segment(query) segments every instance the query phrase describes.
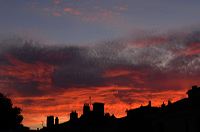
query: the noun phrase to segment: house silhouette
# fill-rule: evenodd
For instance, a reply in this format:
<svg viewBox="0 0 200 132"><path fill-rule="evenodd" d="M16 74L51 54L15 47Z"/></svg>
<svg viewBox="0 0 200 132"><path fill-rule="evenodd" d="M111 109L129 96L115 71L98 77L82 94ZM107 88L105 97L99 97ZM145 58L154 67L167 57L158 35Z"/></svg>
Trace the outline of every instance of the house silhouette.
<svg viewBox="0 0 200 132"><path fill-rule="evenodd" d="M188 97L177 101L173 103L169 100L167 104L162 103L160 107L153 107L151 101L149 101L148 105L144 106L134 109L130 109L126 111L127 115L121 118L117 118L113 115L104 112L104 103L98 102L93 103L93 110L91 110L90 104L84 104L83 109L83 113L78 119L78 114L75 110L70 113L70 120L66 122L59 124L60 125L51 124L51 128L47 123L47 127L42 128L40 131L49 132L104 132L108 131L119 132L132 132L130 131L139 132L200 132L200 87L196 86L192 86L192 89L188 90L187 93ZM53 122L53 119L50 121Z"/></svg>

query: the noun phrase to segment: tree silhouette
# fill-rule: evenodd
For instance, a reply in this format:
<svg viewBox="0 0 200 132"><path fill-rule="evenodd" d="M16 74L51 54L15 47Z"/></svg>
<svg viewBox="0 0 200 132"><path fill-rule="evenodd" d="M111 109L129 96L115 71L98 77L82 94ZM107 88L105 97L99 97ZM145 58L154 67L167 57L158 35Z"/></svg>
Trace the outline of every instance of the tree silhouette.
<svg viewBox="0 0 200 132"><path fill-rule="evenodd" d="M13 107L13 105L11 99L8 98L1 93L0 94L0 130L16 129L17 127L21 126L21 123L23 119L23 116L21 114L21 109L17 107Z"/></svg>

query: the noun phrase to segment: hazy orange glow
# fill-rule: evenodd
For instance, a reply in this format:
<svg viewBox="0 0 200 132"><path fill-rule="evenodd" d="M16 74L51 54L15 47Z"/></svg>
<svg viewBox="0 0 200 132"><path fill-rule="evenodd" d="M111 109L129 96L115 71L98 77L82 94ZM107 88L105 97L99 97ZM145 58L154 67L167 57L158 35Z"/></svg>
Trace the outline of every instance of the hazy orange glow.
<svg viewBox="0 0 200 132"><path fill-rule="evenodd" d="M47 115L51 115L58 116L62 122L69 120L69 113L73 110L77 110L80 116L82 113L82 108L84 103L89 103L89 96L91 96L93 102L96 101L105 102L105 111L115 115L117 117L122 117L126 115L126 109L129 109L138 107L141 105L147 105L148 101L151 100L153 105L157 106L161 105L163 101L167 103L168 100L175 101L184 97L185 97L185 90L172 90L161 92L152 92L144 90L136 92L131 88L106 87L100 88L95 88L91 90L85 89L80 90L74 89L67 90L61 94L61 93L57 95L53 96L35 97L37 98L29 97L14 98L14 104L22 108L23 110L23 114L25 117L24 124L33 128L41 127L42 122L46 123L45 122ZM132 103L128 104L116 97L119 93L124 91L128 91L128 96L123 97L130 100L136 100ZM24 102L29 100L34 101L30 105Z"/></svg>
<svg viewBox="0 0 200 132"><path fill-rule="evenodd" d="M73 110L77 110L80 116L82 112L82 108L83 104L89 102L89 97L91 96L93 102L99 101L105 103L105 111L115 115L117 117L121 117L126 115L125 110L138 107L141 105L146 105L149 100L152 100L152 105L159 106L163 101L166 102L170 99L170 100L175 101L186 96L186 92L189 87L193 84L198 83L198 80L195 80L187 78L183 78L167 80L163 80L163 82L157 82L157 84L161 83L165 83L169 88L175 84L180 84L181 88L180 90L165 90L151 91L146 87L138 89L133 87L126 87L112 86L104 87L82 88L62 88L62 90L56 93L56 90L52 91L52 82L51 77L55 67L41 62L38 62L33 64L29 64L21 61L12 56L7 55L8 60L14 65L12 66L1 66L0 73L14 77L16 77L25 83L28 80L39 81L40 83L39 89L50 92L52 94L36 97L16 97L21 94L16 91L15 95L11 95L15 105L21 107L23 110L24 119L23 123L28 126L34 128L38 127L42 127L42 121L45 126L46 115L50 115L59 116L61 122L67 121L69 118L69 113ZM127 69L119 68L106 71L103 76L109 78L123 76L130 76L130 79L137 80L140 82L144 83L141 77L145 77L147 73L142 73L138 71L131 71ZM118 98L119 95L122 98Z"/></svg>
<svg viewBox="0 0 200 132"><path fill-rule="evenodd" d="M49 115L59 116L61 122L69 120L69 113L73 110L77 110L80 116L82 112L82 108L83 104L89 102L89 97L91 96L93 102L99 101L105 103L105 111L115 115L117 117L122 117L126 115L125 110L138 107L141 105L146 105L149 100L152 100L152 104L156 106L161 105L163 101L166 102L169 100L175 101L182 98L186 97L186 93L187 89L193 84L198 83L198 80L191 79L187 78L179 78L167 80L160 81L155 85L160 85L163 83L169 87L178 84L182 88L179 90L166 90L151 91L146 87L138 89L139 88L129 87L111 86L105 87L81 88L62 88L62 90L58 92L51 90L53 89L51 76L55 68L53 65L46 64L41 62L37 62L32 64L25 63L10 55L5 55L13 66L1 66L0 74L18 78L23 82L30 80L40 82L39 89L50 92L52 94L36 97L16 97L21 94L16 91L15 95L11 95L15 105L21 107L23 110L24 120L23 124L33 128L42 127L42 124L45 125L46 116ZM110 78L124 76L129 76L130 79L136 80L141 83L145 83L142 78L148 75L147 73L139 71L131 71L125 68L116 68L105 71L103 77ZM119 99L118 96L122 96Z"/></svg>

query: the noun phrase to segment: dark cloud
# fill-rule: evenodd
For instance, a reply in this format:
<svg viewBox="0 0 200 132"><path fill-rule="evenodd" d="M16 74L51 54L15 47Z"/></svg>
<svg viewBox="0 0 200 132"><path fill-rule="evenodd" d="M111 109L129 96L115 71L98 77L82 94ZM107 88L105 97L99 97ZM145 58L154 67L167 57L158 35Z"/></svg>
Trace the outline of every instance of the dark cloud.
<svg viewBox="0 0 200 132"><path fill-rule="evenodd" d="M25 106L31 106L29 105L35 106L39 106L46 107L47 106L58 105L58 101L57 103L55 98L41 99L36 99L32 98L34 99L25 99L18 102L19 103L24 105Z"/></svg>
<svg viewBox="0 0 200 132"><path fill-rule="evenodd" d="M14 86L15 90L17 90L18 94L28 96L39 96L43 94L43 91L39 89L39 84L40 86L39 82L32 81L26 82L25 82L16 81L12 83L11 86Z"/></svg>
<svg viewBox="0 0 200 132"><path fill-rule="evenodd" d="M152 90L164 90L182 88L180 82L175 83L172 78L180 79L197 78L200 73L200 48L199 31L182 34L184 35L176 33L163 36L150 36L146 38L137 40L117 41L109 41L90 46L53 46L43 45L32 42L26 42L20 39L3 41L0 43L2 48L0 54L0 65L2 68L0 72L5 74L0 74L1 80L5 77L15 77L15 79L7 79L7 83L14 89L23 95L32 96L36 96L46 94L50 91L58 91L71 88L85 88L114 86L127 87L133 87L140 88L147 87ZM24 74L26 78L20 77L24 75L19 73L20 69ZM45 66L53 67L52 70L44 71L49 68ZM35 67L39 73L35 74L34 73ZM40 78L35 80L37 74ZM14 72L12 68L17 67ZM169 80L168 84L164 83ZM12 58L8 58L8 56L12 56ZM30 66L34 64L34 68ZM46 86L48 90L44 90ZM13 44L16 40L16 45ZM122 74L119 74L121 69ZM6 73L13 72L7 75ZM15 61L12 62L13 57ZM28 70L32 71L30 74ZM105 75L106 73L112 75ZM119 71L112 69L118 69Z"/></svg>

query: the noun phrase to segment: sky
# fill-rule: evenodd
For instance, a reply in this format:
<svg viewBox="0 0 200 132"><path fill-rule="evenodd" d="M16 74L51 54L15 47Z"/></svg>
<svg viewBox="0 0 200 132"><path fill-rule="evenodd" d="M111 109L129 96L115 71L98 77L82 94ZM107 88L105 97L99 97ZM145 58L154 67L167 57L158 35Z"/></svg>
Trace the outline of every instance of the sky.
<svg viewBox="0 0 200 132"><path fill-rule="evenodd" d="M136 108L142 105L146 105L150 99L153 105L158 106L169 100L174 101L187 97L186 92L193 85L200 85L200 27L199 29L200 15L200 0L170 0L166 1L160 0L152 0L150 1L138 0L52 0L0 0L0 18L1 16L0 28L0 91L12 99L15 106L21 107L24 118L23 124L32 128L42 127L46 120L47 115L59 116L61 122L68 121L71 110L77 110L80 116L82 112L82 107L84 103L89 103L89 97L91 97L93 102L105 102L105 111L115 115L117 117L122 117L126 115L126 109Z"/></svg>

